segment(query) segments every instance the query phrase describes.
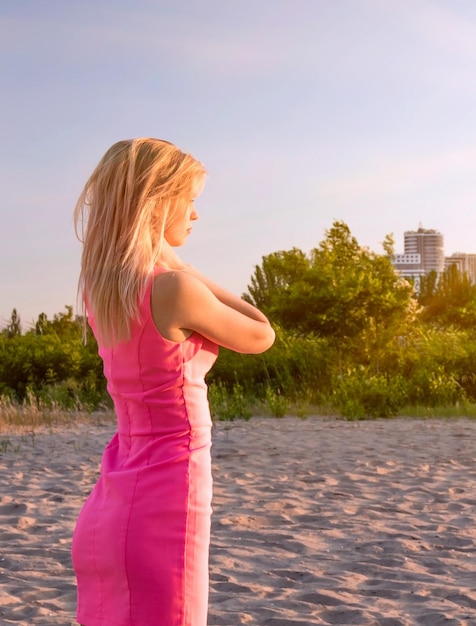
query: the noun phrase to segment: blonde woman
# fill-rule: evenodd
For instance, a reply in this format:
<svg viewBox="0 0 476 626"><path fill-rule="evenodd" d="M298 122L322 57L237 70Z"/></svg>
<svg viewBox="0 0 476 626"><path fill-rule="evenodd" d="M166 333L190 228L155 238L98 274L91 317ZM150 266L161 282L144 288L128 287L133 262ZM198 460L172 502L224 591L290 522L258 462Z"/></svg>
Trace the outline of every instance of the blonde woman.
<svg viewBox="0 0 476 626"><path fill-rule="evenodd" d="M254 307L210 281L178 258L174 248L184 244L198 215L193 202L203 187L205 171L200 162L164 140L142 138L117 142L106 153L87 182L75 209L75 225L83 246L80 280L85 315L97 338L110 393L117 413L117 432L104 451L100 477L79 515L74 535L72 552L78 585L77 621L86 626L206 626L208 598L208 564L212 487L210 450L211 422L204 377L216 359L219 345L241 353L261 353L272 345L275 335L266 317Z"/></svg>

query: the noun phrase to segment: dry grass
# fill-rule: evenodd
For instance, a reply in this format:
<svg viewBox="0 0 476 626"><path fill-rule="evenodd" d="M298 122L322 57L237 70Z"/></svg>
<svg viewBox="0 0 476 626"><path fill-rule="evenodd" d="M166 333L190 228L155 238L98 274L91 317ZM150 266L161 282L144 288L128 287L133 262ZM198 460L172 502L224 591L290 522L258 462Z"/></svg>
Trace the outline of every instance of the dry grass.
<svg viewBox="0 0 476 626"><path fill-rule="evenodd" d="M52 429L57 426L66 426L83 422L91 422L97 424L115 421L114 411L109 410L91 412L81 409L69 411L53 403L45 405L30 398L22 404L0 397L0 433L8 433L31 434L38 430L45 430Z"/></svg>
<svg viewBox="0 0 476 626"><path fill-rule="evenodd" d="M97 425L109 423L114 423L116 418L113 410L107 409L91 412L84 408L79 408L75 410L67 410L55 403L43 404L30 397L23 403L14 402L4 397L0 397L0 434L8 434L13 433L33 436L36 431L53 430L57 427L66 427L75 425L79 423L89 423ZM467 404L459 406L439 407L430 408L419 406L408 406L399 412L400 416L419 418L455 418L459 417L476 418L476 404ZM313 415L333 415L337 417L336 413L327 407L318 407L310 405L295 405L288 403L283 414L294 415L303 419ZM260 405L258 413L262 415L281 416L273 408ZM229 419L235 419L240 415L234 415ZM257 406L252 407L256 410Z"/></svg>

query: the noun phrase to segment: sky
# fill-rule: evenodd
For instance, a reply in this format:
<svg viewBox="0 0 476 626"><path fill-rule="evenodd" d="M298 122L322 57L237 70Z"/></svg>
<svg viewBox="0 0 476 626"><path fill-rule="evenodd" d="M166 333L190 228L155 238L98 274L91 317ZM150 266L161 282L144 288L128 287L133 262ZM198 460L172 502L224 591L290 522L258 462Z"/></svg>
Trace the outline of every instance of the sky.
<svg viewBox="0 0 476 626"><path fill-rule="evenodd" d="M50 317L75 304L81 247L74 234L72 212L85 181L108 147L120 139L145 136L168 139L203 162L209 172L206 186L196 205L201 216L180 255L208 276L239 295L245 291L256 266L266 254L295 247L307 252L318 246L335 219L345 221L360 244L380 253L385 235L394 233L396 252L403 252L403 232L423 227L439 230L445 237L445 254L476 251L476 2L470 0L134 0L18 0L0 3L0 219L0 327L5 325L16 307L26 330L43 311Z"/></svg>

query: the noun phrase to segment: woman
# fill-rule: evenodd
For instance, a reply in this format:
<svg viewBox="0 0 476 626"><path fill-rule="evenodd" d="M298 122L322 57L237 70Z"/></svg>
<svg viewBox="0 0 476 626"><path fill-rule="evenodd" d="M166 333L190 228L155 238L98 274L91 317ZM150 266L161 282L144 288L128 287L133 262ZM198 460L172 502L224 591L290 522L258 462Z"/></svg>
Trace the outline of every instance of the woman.
<svg viewBox="0 0 476 626"><path fill-rule="evenodd" d="M108 150L88 180L75 209L75 224L78 233L80 222L83 245L80 286L88 320L97 339L110 394L116 410L118 429L103 454L100 478L81 511L74 534L72 553L78 584L78 621L85 626L206 626L208 597L208 560L212 487L210 450L211 422L204 376L215 361L219 345L241 353L261 353L272 345L275 335L266 317L251 305L223 289L180 260L173 248L184 244L198 215L193 202L203 186L205 174L202 164L167 141L148 138L119 141Z"/></svg>

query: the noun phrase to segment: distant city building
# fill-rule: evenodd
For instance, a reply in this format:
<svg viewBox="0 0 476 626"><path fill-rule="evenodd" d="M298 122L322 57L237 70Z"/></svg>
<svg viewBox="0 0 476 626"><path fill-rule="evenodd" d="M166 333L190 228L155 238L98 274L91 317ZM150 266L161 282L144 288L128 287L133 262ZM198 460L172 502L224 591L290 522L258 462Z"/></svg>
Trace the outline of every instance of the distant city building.
<svg viewBox="0 0 476 626"><path fill-rule="evenodd" d="M435 230L424 229L421 227L416 231L406 231L404 234L404 250L405 254L420 254L420 259L421 267L426 274L433 270L439 273L443 272L445 266L444 243L444 238L442 234Z"/></svg>
<svg viewBox="0 0 476 626"><path fill-rule="evenodd" d="M476 282L476 254L461 253L460 252L452 254L451 256L445 258L445 269L452 265L456 265L459 271L467 274L474 285Z"/></svg>
<svg viewBox="0 0 476 626"><path fill-rule="evenodd" d="M402 276L406 278L416 278L425 274L421 261L421 255L417 253L411 253L409 254L395 254L393 260L393 264L395 268L400 274Z"/></svg>
<svg viewBox="0 0 476 626"><path fill-rule="evenodd" d="M424 228L420 226L417 231L405 231L404 236L404 254L394 254L393 261L394 267L403 277L413 279L417 290L419 289L420 277L434 271L439 275L452 265L456 265L459 271L468 274L472 284L476 284L476 254L458 252L446 257L444 253L444 239L442 234L436 230Z"/></svg>
<svg viewBox="0 0 476 626"><path fill-rule="evenodd" d="M420 277L434 271L439 274L443 272L445 268L444 243L444 238L442 234L436 230L420 228L416 231L406 231L404 234L404 253L394 255L393 263L395 268L403 277L415 279L418 284Z"/></svg>

